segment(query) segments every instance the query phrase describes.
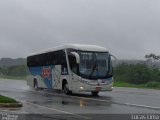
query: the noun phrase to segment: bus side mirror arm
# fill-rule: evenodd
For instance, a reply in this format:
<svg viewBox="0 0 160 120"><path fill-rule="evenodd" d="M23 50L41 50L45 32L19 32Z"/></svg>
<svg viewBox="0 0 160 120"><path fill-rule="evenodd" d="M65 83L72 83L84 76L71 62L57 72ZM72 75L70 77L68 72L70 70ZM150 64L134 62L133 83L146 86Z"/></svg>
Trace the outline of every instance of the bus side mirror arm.
<svg viewBox="0 0 160 120"><path fill-rule="evenodd" d="M113 64L118 65L118 60L116 56L111 54L110 55L111 58L112 56L115 61L115 63Z"/></svg>
<svg viewBox="0 0 160 120"><path fill-rule="evenodd" d="M76 60L76 63L79 64L80 62L80 57L78 53L76 52L71 52L71 54L75 56Z"/></svg>
<svg viewBox="0 0 160 120"><path fill-rule="evenodd" d="M118 60L117 57L111 54L109 55L114 58L116 60Z"/></svg>

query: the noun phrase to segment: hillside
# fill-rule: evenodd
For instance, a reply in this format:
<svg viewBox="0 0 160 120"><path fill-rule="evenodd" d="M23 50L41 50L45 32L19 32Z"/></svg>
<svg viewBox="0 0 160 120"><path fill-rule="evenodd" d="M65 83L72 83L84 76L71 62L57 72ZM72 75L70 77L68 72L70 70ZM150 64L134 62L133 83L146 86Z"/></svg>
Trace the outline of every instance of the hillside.
<svg viewBox="0 0 160 120"><path fill-rule="evenodd" d="M15 59L9 58L1 58L0 61L0 67L7 66L7 67L11 66L24 65L26 64L26 59L24 58L19 58Z"/></svg>

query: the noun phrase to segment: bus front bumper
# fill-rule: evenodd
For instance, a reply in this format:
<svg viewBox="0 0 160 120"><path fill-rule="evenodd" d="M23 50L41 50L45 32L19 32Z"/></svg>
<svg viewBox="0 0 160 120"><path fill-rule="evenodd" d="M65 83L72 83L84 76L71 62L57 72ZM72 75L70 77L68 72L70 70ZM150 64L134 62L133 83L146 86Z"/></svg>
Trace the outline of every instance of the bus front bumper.
<svg viewBox="0 0 160 120"><path fill-rule="evenodd" d="M98 91L98 92L103 91L112 91L113 89L113 81L112 83L105 85L91 85L93 86L86 84L81 84L78 89L79 89L78 92L85 92Z"/></svg>

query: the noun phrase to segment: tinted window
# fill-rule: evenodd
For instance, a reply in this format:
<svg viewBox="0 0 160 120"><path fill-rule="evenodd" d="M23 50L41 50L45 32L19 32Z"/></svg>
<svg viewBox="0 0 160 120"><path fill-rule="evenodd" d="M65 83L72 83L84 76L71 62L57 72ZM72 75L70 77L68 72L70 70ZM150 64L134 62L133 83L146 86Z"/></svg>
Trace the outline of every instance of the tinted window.
<svg viewBox="0 0 160 120"><path fill-rule="evenodd" d="M30 66L40 66L55 65L66 65L66 61L65 52L64 50L60 50L60 51L51 52L37 55L31 56L27 58L27 65Z"/></svg>

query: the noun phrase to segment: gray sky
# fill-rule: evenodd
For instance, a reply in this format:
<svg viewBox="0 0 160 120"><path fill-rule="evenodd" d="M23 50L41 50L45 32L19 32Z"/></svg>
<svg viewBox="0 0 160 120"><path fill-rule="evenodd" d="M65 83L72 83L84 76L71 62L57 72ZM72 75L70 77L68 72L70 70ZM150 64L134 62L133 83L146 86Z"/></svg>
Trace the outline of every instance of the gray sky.
<svg viewBox="0 0 160 120"><path fill-rule="evenodd" d="M59 45L71 43L86 44L93 44L102 46L107 48L111 53L115 55L120 59L143 59L145 54L153 53L160 54L160 0L0 0L0 57L10 57L14 58L21 57L26 57L28 54Z"/></svg>

